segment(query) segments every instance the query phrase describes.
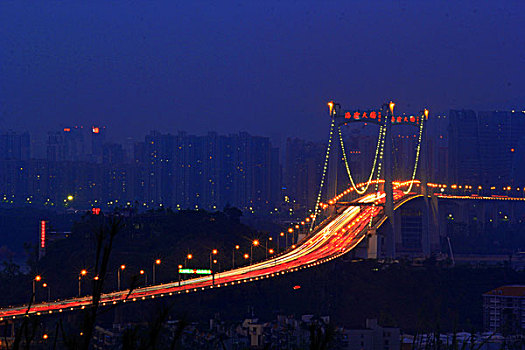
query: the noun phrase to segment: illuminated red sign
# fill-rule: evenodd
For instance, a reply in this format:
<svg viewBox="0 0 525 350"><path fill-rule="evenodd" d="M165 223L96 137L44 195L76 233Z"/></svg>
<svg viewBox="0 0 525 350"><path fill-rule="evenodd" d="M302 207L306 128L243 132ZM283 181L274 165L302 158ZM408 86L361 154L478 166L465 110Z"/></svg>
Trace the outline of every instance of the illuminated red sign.
<svg viewBox="0 0 525 350"><path fill-rule="evenodd" d="M46 221L42 220L40 223L40 246L41 248L45 248L46 230Z"/></svg>
<svg viewBox="0 0 525 350"><path fill-rule="evenodd" d="M64 132L70 132L70 128L64 128L64 130L63 128Z"/></svg>
<svg viewBox="0 0 525 350"><path fill-rule="evenodd" d="M93 127L92 130L93 133L99 133L100 132L99 127Z"/></svg>
<svg viewBox="0 0 525 350"><path fill-rule="evenodd" d="M92 214L95 215L99 215L101 211L101 209L99 208L92 208Z"/></svg>
<svg viewBox="0 0 525 350"><path fill-rule="evenodd" d="M344 119L351 121L368 121L377 123L381 122L384 116L381 111L363 111L365 112L357 111L346 111L344 115ZM405 123L415 123L419 124L421 116L391 116L391 122L396 124Z"/></svg>
<svg viewBox="0 0 525 350"><path fill-rule="evenodd" d="M361 120L366 119L370 119L374 120L381 121L382 116L381 111L376 112L376 111L361 112L357 111L352 113L352 112L347 111L344 116L345 119Z"/></svg>

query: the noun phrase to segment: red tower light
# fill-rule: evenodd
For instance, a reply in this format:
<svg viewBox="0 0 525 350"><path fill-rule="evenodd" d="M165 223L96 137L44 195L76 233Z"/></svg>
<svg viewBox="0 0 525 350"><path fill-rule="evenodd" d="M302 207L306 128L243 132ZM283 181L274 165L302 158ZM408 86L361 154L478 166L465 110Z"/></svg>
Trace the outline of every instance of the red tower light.
<svg viewBox="0 0 525 350"><path fill-rule="evenodd" d="M45 248L46 232L46 221L42 220L41 219L40 226L40 246L41 248Z"/></svg>

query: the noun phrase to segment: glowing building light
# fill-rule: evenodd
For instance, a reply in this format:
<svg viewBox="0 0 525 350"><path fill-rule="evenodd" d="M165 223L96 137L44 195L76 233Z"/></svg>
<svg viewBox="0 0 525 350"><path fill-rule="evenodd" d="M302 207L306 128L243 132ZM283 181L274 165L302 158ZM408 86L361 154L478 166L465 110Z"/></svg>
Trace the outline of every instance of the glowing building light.
<svg viewBox="0 0 525 350"><path fill-rule="evenodd" d="M45 248L46 232L46 221L42 220L40 223L40 246L41 248Z"/></svg>

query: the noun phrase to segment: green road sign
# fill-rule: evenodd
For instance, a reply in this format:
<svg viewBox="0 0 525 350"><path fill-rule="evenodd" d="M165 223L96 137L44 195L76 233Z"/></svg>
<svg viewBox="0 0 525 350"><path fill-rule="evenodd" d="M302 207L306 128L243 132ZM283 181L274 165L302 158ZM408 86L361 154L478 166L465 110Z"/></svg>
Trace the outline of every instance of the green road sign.
<svg viewBox="0 0 525 350"><path fill-rule="evenodd" d="M193 274L208 275L212 274L212 271L208 269L192 269L182 268L184 269L179 269L179 273L182 274Z"/></svg>

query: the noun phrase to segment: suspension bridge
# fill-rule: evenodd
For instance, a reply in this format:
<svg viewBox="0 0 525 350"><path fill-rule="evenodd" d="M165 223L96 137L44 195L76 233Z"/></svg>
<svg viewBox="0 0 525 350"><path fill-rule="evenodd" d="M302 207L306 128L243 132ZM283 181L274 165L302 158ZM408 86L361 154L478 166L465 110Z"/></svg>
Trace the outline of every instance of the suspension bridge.
<svg viewBox="0 0 525 350"><path fill-rule="evenodd" d="M420 163L426 152L426 123L430 115L427 108L414 115L396 115L394 102L386 103L377 109L344 111L338 103L328 102L330 122L329 134L316 203L312 213L300 223L308 227L304 234L299 235L297 243L281 254L266 260L227 271L185 280L102 294L99 303L101 307L203 291L216 288L227 288L247 283L271 278L320 265L353 251L358 245L365 246L365 257L396 259L396 227L395 210L417 198L422 198L430 209L435 198L434 190L443 186L427 183L425 169ZM365 123L378 126L377 139L370 171L364 182L357 182L352 173L343 135L343 128L355 123ZM13 321L28 315L45 315L61 313L88 308L94 303L92 296L81 297L5 308L0 309L0 321ZM413 150L414 158L410 178L400 181L394 179L392 129L401 125L417 129L417 141ZM381 240L378 236L377 231L388 219L390 224ZM348 178L338 182L339 166ZM423 251L430 253L429 238ZM462 195L455 197L470 198L475 197ZM499 199L520 200L508 197ZM437 196L447 196L439 191ZM386 247L380 246L383 239Z"/></svg>

